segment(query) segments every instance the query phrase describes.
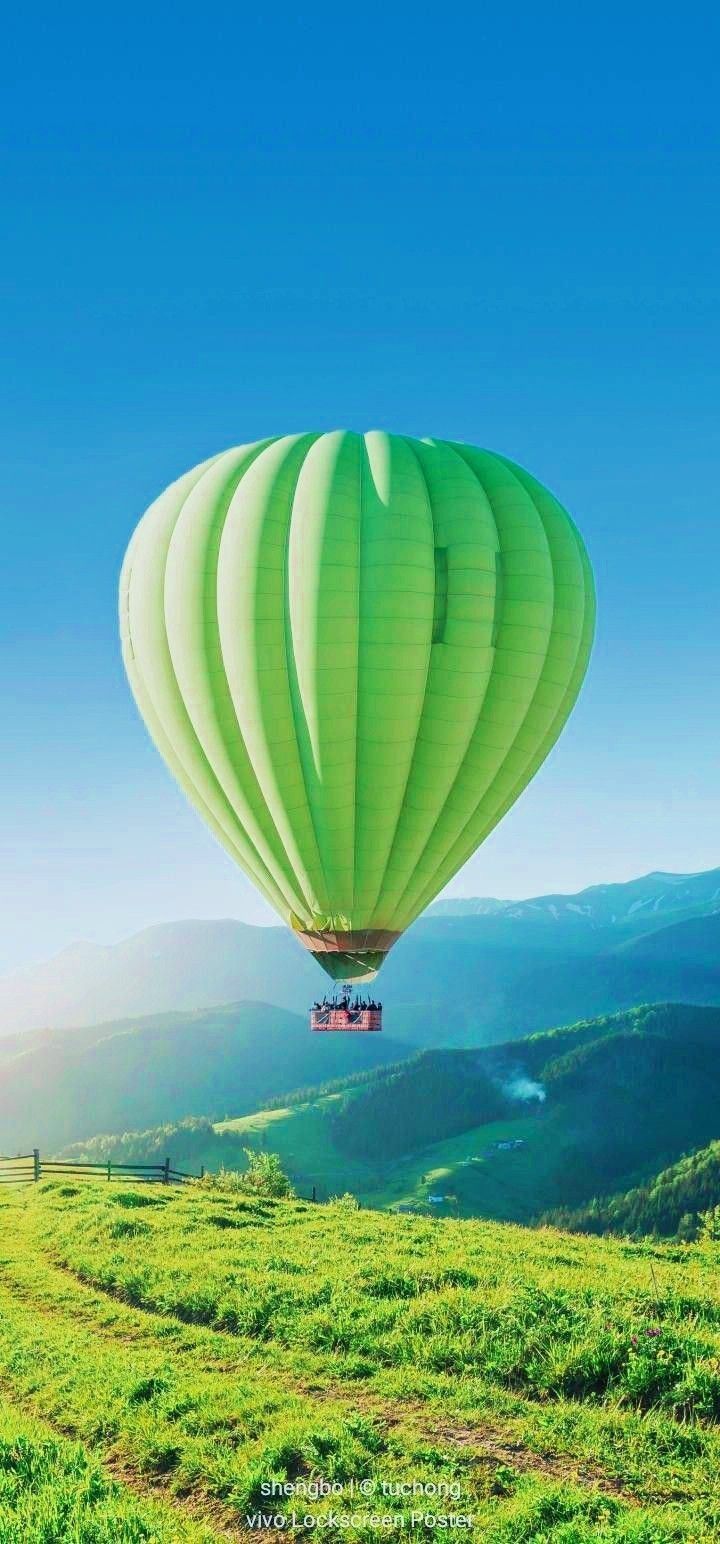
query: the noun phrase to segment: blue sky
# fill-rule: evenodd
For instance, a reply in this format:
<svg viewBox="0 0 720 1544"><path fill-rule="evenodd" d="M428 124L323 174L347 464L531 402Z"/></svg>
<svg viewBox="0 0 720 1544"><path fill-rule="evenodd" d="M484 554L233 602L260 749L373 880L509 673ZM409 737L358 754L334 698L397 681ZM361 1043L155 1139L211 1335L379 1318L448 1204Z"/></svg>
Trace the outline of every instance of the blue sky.
<svg viewBox="0 0 720 1544"><path fill-rule="evenodd" d="M5 39L2 121L3 543L7 563L1 622L3 902L0 969L37 957L81 936L109 942L148 923L180 916L266 916L247 884L185 806L145 736L123 678L116 636L116 577L136 518L165 483L208 454L236 442L309 427L378 427L466 439L516 457L558 493L583 529L597 573L600 611L596 653L579 707L537 781L452 887L456 892L521 895L631 876L654 868L695 869L718 864L718 366L720 359L718 240L717 10L710 5L497 7L291 7L70 6L17 14Z"/></svg>

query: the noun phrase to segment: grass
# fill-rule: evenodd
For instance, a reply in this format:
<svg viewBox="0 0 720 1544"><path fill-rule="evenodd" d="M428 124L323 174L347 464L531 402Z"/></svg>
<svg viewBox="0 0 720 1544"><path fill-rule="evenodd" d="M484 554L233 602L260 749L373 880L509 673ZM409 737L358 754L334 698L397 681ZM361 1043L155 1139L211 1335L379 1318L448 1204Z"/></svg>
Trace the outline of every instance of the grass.
<svg viewBox="0 0 720 1544"><path fill-rule="evenodd" d="M483 1222L434 1220L234 1195L50 1181L0 1197L0 1379L19 1431L39 1450L37 1495L21 1474L10 1495L21 1522L0 1538L34 1540L265 1538L248 1521L263 1502L263 1482L366 1482L378 1497L383 1482L447 1487L457 1496L452 1509L474 1517L472 1536L496 1544L714 1540L720 1532L720 1250L716 1244L683 1247L633 1244ZM97 1501L84 1500L70 1532L44 1531L43 1509L95 1491ZM341 1536L370 1543L379 1537L377 1525L360 1521ZM408 1503L390 1502L406 1519L390 1536L417 1539ZM306 1503L315 1515L327 1515L338 1498Z"/></svg>
<svg viewBox="0 0 720 1544"><path fill-rule="evenodd" d="M278 1153L287 1172L292 1175L298 1189L309 1195L314 1184L319 1196L324 1199L331 1195L368 1188L368 1165L340 1153L331 1142L329 1124L333 1111L344 1098L356 1096L351 1090L343 1094L328 1094L311 1101L281 1109L266 1110L218 1124L216 1130L232 1132L241 1137L249 1147L267 1147Z"/></svg>
<svg viewBox="0 0 720 1544"><path fill-rule="evenodd" d="M214 1533L154 1500L138 1498L126 1486L109 1476L82 1443L66 1440L36 1418L30 1419L0 1398L0 1536L4 1544L26 1544L39 1539L45 1544L69 1544L90 1540L97 1544L209 1544Z"/></svg>

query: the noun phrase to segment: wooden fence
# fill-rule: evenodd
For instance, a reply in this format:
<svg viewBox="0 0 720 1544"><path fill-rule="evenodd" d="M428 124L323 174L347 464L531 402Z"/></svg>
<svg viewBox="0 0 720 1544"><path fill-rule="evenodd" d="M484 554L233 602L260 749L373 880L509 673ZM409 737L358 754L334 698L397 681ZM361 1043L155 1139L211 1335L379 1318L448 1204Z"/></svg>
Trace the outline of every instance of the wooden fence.
<svg viewBox="0 0 720 1544"><path fill-rule="evenodd" d="M204 1166L198 1175L172 1169L169 1156L163 1164L122 1164L110 1161L103 1163L76 1163L42 1158L38 1149L34 1149L32 1153L13 1157L0 1156L0 1184L24 1184L38 1182L42 1177L59 1176L104 1179L108 1181L119 1179L170 1184L182 1184L204 1177Z"/></svg>
<svg viewBox="0 0 720 1544"><path fill-rule="evenodd" d="M0 1184L20 1185L37 1182L44 1177L63 1176L81 1178L92 1178L109 1181L118 1180L172 1184L181 1184L204 1178L206 1166L202 1165L198 1174L193 1174L172 1168L169 1156L162 1164L122 1164L111 1161L104 1163L74 1162L41 1158L38 1148L30 1154L11 1157L0 1156ZM304 1198L315 1203L317 1199L317 1189L313 1184L311 1195Z"/></svg>

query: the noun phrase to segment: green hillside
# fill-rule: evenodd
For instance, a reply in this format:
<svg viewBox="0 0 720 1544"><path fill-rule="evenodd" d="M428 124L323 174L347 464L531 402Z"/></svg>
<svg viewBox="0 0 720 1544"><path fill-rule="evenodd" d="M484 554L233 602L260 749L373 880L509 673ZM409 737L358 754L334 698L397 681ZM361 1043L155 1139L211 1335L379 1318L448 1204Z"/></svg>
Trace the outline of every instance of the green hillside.
<svg viewBox="0 0 720 1544"><path fill-rule="evenodd" d="M279 1530L259 1524L261 1511L326 1518L333 1509L353 1518L342 1537L377 1544L379 1514L397 1517L391 1537L468 1536L496 1544L656 1544L714 1540L720 1528L720 1252L718 1244L651 1247L485 1223L449 1223L231 1193L51 1181L0 1196L0 1378L0 1536L10 1544L152 1544L272 1537ZM295 1500L264 1501L271 1482L296 1486ZM426 1519L450 1515L472 1520L441 1531ZM311 1529L304 1522L282 1529L287 1537L307 1537ZM382 1486L415 1488L415 1496L383 1495ZM315 1497L321 1482L336 1486L336 1495Z"/></svg>
<svg viewBox="0 0 720 1544"><path fill-rule="evenodd" d="M474 1051L432 1051L293 1096L283 1105L219 1122L186 1122L115 1138L106 1136L66 1149L67 1157L154 1162L168 1154L180 1168L243 1167L245 1146L277 1150L301 1194L309 1195L314 1185L321 1200L350 1191L372 1207L400 1206L438 1214L529 1222L553 1207L576 1208L600 1193L622 1190L646 1181L685 1152L705 1145L720 1132L720 1010L669 1004L647 1007L532 1036L522 1041Z"/></svg>
<svg viewBox="0 0 720 1544"><path fill-rule="evenodd" d="M515 1043L472 1052L428 1052L383 1075L381 1070L355 1098L341 1102L331 1119L331 1141L342 1155L363 1156L378 1179L367 1195L379 1203L439 1204L465 1216L478 1215L525 1220L550 1206L578 1204L604 1189L625 1187L716 1136L720 1128L720 1013L717 1009L660 1005L570 1026ZM417 1111L418 1140L413 1144L412 1133ZM429 1203L428 1196L442 1194L445 1201Z"/></svg>
<svg viewBox="0 0 720 1544"><path fill-rule="evenodd" d="M615 1196L595 1198L585 1208L559 1209L548 1218L564 1228L593 1234L620 1233L641 1236L652 1235L691 1239L704 1229L717 1230L720 1219L720 1141L714 1141L660 1172L647 1183Z"/></svg>
<svg viewBox="0 0 720 1544"><path fill-rule="evenodd" d="M361 1036L321 1036L310 1033L306 1017L260 1003L236 1003L206 1011L166 1014L99 1025L87 1029L43 1032L0 1038L0 1151L58 1148L105 1132L115 1134L203 1115L220 1118L227 1113L240 1114L291 1090L398 1060L412 1050L385 1034Z"/></svg>

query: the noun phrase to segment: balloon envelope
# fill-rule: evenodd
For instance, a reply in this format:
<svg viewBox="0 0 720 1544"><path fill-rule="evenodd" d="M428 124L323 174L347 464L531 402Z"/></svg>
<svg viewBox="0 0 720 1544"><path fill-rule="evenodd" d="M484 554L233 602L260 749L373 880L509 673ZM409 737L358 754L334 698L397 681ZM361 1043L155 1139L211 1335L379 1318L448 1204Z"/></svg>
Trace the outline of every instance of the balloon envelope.
<svg viewBox="0 0 720 1544"><path fill-rule="evenodd" d="M594 627L593 577L581 538L566 511L534 478L504 457L463 444L372 433L332 432L281 437L231 449L186 473L151 505L131 538L120 581L122 650L129 681L148 730L179 784L232 857L333 977L359 979L373 975L392 944L461 867L520 795L558 737L578 694L588 662Z"/></svg>

